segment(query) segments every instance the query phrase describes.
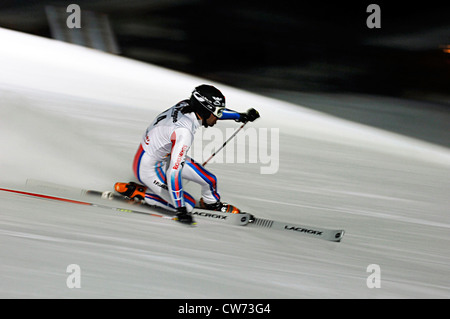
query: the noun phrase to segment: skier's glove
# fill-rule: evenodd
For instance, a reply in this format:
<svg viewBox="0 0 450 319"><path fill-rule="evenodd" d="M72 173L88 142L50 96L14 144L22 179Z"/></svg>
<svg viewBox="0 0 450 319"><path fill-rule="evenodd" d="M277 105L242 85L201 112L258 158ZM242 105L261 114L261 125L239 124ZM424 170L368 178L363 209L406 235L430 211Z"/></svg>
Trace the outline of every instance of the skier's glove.
<svg viewBox="0 0 450 319"><path fill-rule="evenodd" d="M180 207L176 209L177 213L176 212L176 217L179 222L190 224L193 223L193 219L191 214L188 213L186 207Z"/></svg>
<svg viewBox="0 0 450 319"><path fill-rule="evenodd" d="M245 113L238 113L240 114L240 118L237 120L235 121L240 122L252 122L258 118L260 117L259 113L256 109L252 108L246 111L248 112Z"/></svg>

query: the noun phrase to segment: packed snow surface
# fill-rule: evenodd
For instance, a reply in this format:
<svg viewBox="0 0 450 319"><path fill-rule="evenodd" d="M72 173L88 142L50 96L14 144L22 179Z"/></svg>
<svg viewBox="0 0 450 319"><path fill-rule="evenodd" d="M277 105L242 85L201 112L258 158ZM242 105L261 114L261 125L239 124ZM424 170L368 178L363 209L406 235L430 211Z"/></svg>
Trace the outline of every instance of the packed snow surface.
<svg viewBox="0 0 450 319"><path fill-rule="evenodd" d="M222 199L260 217L300 224L346 229L346 233L340 244L288 233L202 221L193 229L174 222L137 214L125 214L102 208L65 203L0 192L0 298L450 298L450 152L446 148L332 117L301 106L263 97L213 82L225 93L229 108L242 111L254 106L260 111L261 119L247 125L241 136L207 166L218 178ZM0 188L27 190L27 179L41 180L78 188L110 190L115 182L134 180L131 169L132 159L146 127L157 114L190 95L193 88L208 81L146 64L51 40L0 29ZM217 144L238 126L233 120L197 133L195 155L198 160L206 159ZM67 284L74 264L79 266L80 288L69 288ZM200 191L191 183L185 186L198 197Z"/></svg>

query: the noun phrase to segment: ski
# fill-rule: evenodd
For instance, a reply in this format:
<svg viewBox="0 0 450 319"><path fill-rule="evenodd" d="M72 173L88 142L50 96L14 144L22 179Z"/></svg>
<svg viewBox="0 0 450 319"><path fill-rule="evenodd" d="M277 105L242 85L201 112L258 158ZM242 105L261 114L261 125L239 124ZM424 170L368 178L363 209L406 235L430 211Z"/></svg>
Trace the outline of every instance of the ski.
<svg viewBox="0 0 450 319"><path fill-rule="evenodd" d="M248 224L252 217L251 215L247 213L233 214L216 211L206 210L198 208L194 208L192 215L195 218L214 221L217 222L222 222L233 225L243 226ZM84 190L84 194L87 196L100 198L106 200L124 203L128 205L141 206L143 209L148 208L160 212L163 214L175 214L165 209L155 206L151 206L147 204L141 200L133 200L126 197L122 195L115 193L111 191L104 191L104 192L93 190Z"/></svg>
<svg viewBox="0 0 450 319"><path fill-rule="evenodd" d="M12 189L0 188L0 191L36 198L69 203L87 206L99 207L112 210L123 213L143 214L154 217L176 221L182 223L178 221L175 213L165 209L155 206L151 206L142 201L137 201L131 200L124 196L108 191L103 192L92 190L79 189L67 186L41 181L29 179L27 183L28 188L35 189L45 189L46 193L34 191L25 191ZM192 214L195 219L207 220L240 226L247 225L252 216L246 213L238 214L233 214L200 209L195 208ZM107 200L114 201L114 205L103 204L103 200ZM49 193L64 194L62 195L49 195ZM194 226L198 223L186 224Z"/></svg>
<svg viewBox="0 0 450 319"><path fill-rule="evenodd" d="M344 235L345 231L341 229L336 230L311 226L301 225L295 224L276 221L268 219L259 218L255 218L250 225L252 226L275 230L292 233L298 235L306 236L323 239L329 241L340 242Z"/></svg>
<svg viewBox="0 0 450 319"><path fill-rule="evenodd" d="M345 231L341 229L336 230L318 227L288 223L267 219L257 218L250 214L246 213L235 214L225 213L218 211L202 210L204 209L195 208L192 215L196 218L206 219L225 222L229 224L243 226L248 225L248 226L281 231L288 232L298 235L323 239L329 241L340 242L344 235ZM126 203L132 205L140 205L150 207L156 210L164 211L164 209L154 206L150 206L141 200L132 200L122 195L109 191L102 192L93 190L85 190L86 195L95 196L104 199Z"/></svg>
<svg viewBox="0 0 450 319"><path fill-rule="evenodd" d="M81 205L99 207L112 210L123 213L130 213L143 214L154 217L171 220L176 220L175 213L159 207L147 205L144 201L132 200L122 195L109 191L101 191L80 189L43 181L29 179L27 182L28 191L24 191L4 188L0 188L0 191L37 198L64 202ZM217 222L233 225L244 226L293 234L297 236L306 236L334 242L340 242L346 232L342 229L331 229L306 225L302 225L256 217L248 213L234 214L195 208L192 214L195 219ZM112 205L106 202L112 202Z"/></svg>

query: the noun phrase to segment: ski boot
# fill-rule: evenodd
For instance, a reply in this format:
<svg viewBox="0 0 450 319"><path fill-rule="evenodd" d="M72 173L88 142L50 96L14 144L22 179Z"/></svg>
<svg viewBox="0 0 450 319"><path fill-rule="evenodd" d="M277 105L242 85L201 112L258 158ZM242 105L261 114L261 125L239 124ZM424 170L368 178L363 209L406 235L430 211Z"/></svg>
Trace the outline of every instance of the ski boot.
<svg viewBox="0 0 450 319"><path fill-rule="evenodd" d="M200 208L203 209L211 210L216 211L220 211L226 213L238 214L242 212L239 209L232 205L218 201L217 202L212 204L208 204L203 201L203 197L200 200Z"/></svg>
<svg viewBox="0 0 450 319"><path fill-rule="evenodd" d="M117 182L114 187L116 192L131 199L133 199L144 200L145 196L145 192L147 188L144 186L133 182L125 183Z"/></svg>

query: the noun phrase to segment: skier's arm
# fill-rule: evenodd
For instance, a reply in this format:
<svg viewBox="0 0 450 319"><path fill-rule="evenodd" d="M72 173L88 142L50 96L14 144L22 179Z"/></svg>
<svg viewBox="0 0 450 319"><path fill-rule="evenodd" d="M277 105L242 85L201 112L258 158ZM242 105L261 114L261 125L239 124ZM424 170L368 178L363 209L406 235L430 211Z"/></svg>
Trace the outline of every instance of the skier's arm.
<svg viewBox="0 0 450 319"><path fill-rule="evenodd" d="M228 120L230 119L239 120L240 116L240 113L237 112L226 108L224 110L223 108L222 117L221 115L220 120Z"/></svg>
<svg viewBox="0 0 450 319"><path fill-rule="evenodd" d="M219 120L226 120L233 119L238 122L248 122L248 121L252 122L256 119L259 118L259 113L253 108L249 109L246 113L239 113L235 111L225 108L222 113L222 115Z"/></svg>
<svg viewBox="0 0 450 319"><path fill-rule="evenodd" d="M168 178L167 182L169 193L172 199L172 202L175 208L185 207L183 187L182 186L182 168L183 170L186 155L192 143L192 133L186 128L177 128L173 133L171 137L172 145L170 164L166 173Z"/></svg>

